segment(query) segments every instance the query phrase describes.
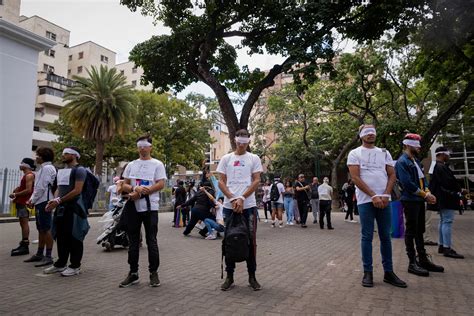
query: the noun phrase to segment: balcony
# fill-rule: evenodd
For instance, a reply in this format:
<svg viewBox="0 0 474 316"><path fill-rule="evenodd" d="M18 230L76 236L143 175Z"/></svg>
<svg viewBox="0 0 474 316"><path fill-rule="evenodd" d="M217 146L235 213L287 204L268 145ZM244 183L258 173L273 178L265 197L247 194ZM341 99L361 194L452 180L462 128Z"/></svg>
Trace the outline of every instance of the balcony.
<svg viewBox="0 0 474 316"><path fill-rule="evenodd" d="M43 132L33 131L33 141L38 141L50 143L54 141L57 141L57 135L51 133Z"/></svg>
<svg viewBox="0 0 474 316"><path fill-rule="evenodd" d="M59 118L58 115L47 114L43 114L43 113L39 111L35 111L35 118L34 116L35 121L37 121L47 123L54 123Z"/></svg>
<svg viewBox="0 0 474 316"><path fill-rule="evenodd" d="M69 87L73 86L75 83L75 81L61 76L56 75L53 73L38 72L38 86L48 86L56 89L63 90L67 89Z"/></svg>
<svg viewBox="0 0 474 316"><path fill-rule="evenodd" d="M61 108L65 106L66 103L63 101L62 97L56 96L57 95L43 94L39 94L37 98L37 103L46 105L53 106Z"/></svg>

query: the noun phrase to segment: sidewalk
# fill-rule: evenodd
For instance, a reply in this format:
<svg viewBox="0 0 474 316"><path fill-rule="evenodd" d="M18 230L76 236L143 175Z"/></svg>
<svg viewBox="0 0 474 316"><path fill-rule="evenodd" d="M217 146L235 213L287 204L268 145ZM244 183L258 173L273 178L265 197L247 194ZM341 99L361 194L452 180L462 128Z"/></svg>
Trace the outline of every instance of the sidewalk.
<svg viewBox="0 0 474 316"><path fill-rule="evenodd" d="M47 276L41 273L41 269L22 262L26 257L9 257L10 249L17 245L20 225L13 223L0 224L0 275L2 286L0 297L0 315L22 314L125 315L129 314L192 315L307 315L324 314L357 315L474 315L474 212L467 212L462 216L456 216L453 232L454 247L467 258L463 260L449 259L437 254L437 247L428 247L435 262L445 267L446 273L431 274L429 278L422 278L406 273L407 263L403 240L393 239L394 266L398 275L409 284L407 289L396 288L382 282L383 275L376 237L374 243L374 288L364 288L360 286L361 272L359 224L343 222L343 213L333 213L335 231L320 230L318 225L309 224L307 230L297 227L271 228L269 223L260 222L258 228L257 278L264 288L255 293L248 288L245 263L239 263L235 275L236 287L228 292L220 292L220 277L221 241L204 241L194 230L191 237L182 237L182 230L170 227L172 213L161 213L158 236L161 264L159 273L162 285L158 288L147 287L148 280L146 247L142 248L140 262L140 285L122 290L118 285L128 272L127 251L119 249L107 254L95 241L99 229L98 218L90 218L91 229L86 239L82 274L77 277L65 278L58 275ZM31 223L32 240L37 238L33 223ZM438 221L438 216L434 216L433 235ZM29 251L35 251L36 245L32 245Z"/></svg>

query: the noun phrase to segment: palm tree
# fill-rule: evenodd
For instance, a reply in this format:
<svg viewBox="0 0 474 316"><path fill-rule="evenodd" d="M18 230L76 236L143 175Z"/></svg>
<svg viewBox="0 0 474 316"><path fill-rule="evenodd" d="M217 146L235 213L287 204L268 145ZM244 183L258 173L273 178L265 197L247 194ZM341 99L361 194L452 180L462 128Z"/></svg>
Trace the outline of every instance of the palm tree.
<svg viewBox="0 0 474 316"><path fill-rule="evenodd" d="M99 70L93 65L91 71L87 70L88 74L87 78L75 76L76 84L65 91L64 101L68 101L62 113L68 118L72 125L74 132L88 140L95 142L96 148L96 154L95 173L100 176L102 172L103 159L105 143L110 141L117 135L123 135L132 124L135 111L136 98L132 86L126 84L126 78L114 68L109 68L101 65Z"/></svg>

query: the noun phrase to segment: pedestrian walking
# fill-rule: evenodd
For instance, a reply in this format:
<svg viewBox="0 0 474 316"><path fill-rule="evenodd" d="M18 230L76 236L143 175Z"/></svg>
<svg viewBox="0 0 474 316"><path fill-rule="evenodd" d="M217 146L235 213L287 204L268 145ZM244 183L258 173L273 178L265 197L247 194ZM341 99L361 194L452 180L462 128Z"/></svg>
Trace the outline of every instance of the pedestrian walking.
<svg viewBox="0 0 474 316"><path fill-rule="evenodd" d="M391 284L395 286L404 288L408 286L404 281L400 280L393 270L391 236L391 216L390 193L396 180L392 157L388 151L375 146L376 136L376 128L372 125L362 125L359 129L359 135L362 145L350 152L348 156L347 163L352 180L355 184L361 227L361 250L364 273L362 281L362 286L367 287L373 287L373 270L372 247L374 228L374 221L377 221L377 227L380 244L380 250L384 272L384 282Z"/></svg>
<svg viewBox="0 0 474 316"><path fill-rule="evenodd" d="M22 237L18 247L11 250L11 256L17 256L29 254L29 218L30 214L27 208L27 202L30 198L33 192L35 178L35 174L33 172L35 169L35 165L33 159L29 158L25 158L20 162L19 168L23 173L19 186L15 188L9 196L16 207L16 215L19 221Z"/></svg>
<svg viewBox="0 0 474 316"><path fill-rule="evenodd" d="M265 218L264 222L267 223L268 221L268 214L269 212L271 218L272 213L272 209L270 197L270 190L271 184L270 180L266 180L264 185L262 188L263 192L263 196L262 200L264 209L264 214Z"/></svg>
<svg viewBox="0 0 474 316"><path fill-rule="evenodd" d="M429 271L434 272L443 272L444 268L433 263L430 259L425 249L423 235L425 231L425 201L429 204L436 204L436 198L429 190L427 186L422 164L418 158L421 147L421 137L417 134L409 133L404 137L403 144L403 153L398 160L395 166L396 174L399 183L402 189L401 194L401 201L403 206L405 218L405 242L406 250L409 261L408 272L420 276L429 276Z"/></svg>
<svg viewBox="0 0 474 316"><path fill-rule="evenodd" d="M57 172L55 167L51 164L54 160L54 153L52 149L45 147L41 147L36 150L36 162L40 167L36 174L33 194L28 202L28 206L35 209L36 227L38 231L38 246L36 254L23 262L36 262L35 266L38 267L49 266L53 264L52 251L54 242L51 231L52 223L52 211L46 211L46 206L50 200L54 199L54 184Z"/></svg>
<svg viewBox="0 0 474 316"><path fill-rule="evenodd" d="M235 142L236 148L234 152L224 155L218 164L217 171L220 175L219 180L219 187L225 196L224 201L224 217L226 221L226 230L232 213L238 214L242 214L249 231L249 254L246 261L250 287L254 290L260 290L261 286L256 279L256 248L257 212L255 193L260 183L260 176L263 170L260 158L258 156L247 151L250 141L250 135L247 130L242 129L236 132ZM231 289L234 283L234 272L236 264L226 256L225 261L227 277L221 287L224 292Z"/></svg>
<svg viewBox="0 0 474 316"><path fill-rule="evenodd" d="M160 264L159 251L157 239L158 227L158 213L160 196L159 192L164 188L167 177L164 165L161 161L151 157L152 147L152 138L147 135L138 138L136 143L139 155L139 158L129 163L124 172L124 183L122 187L123 192L129 193L129 200L126 204L124 212L126 212L124 221L130 242L128 253L128 261L130 268L128 275L119 285L119 287L128 287L139 282L139 259L140 233L143 224L145 231L145 237L148 253L148 260L149 264L148 268L150 280L149 285L152 287L160 286L158 270Z"/></svg>
<svg viewBox="0 0 474 316"><path fill-rule="evenodd" d="M323 183L318 188L319 197L320 201L320 213L319 217L320 223L320 228L324 230L324 217L326 217L327 225L327 230L332 230L334 229L332 225L331 218L331 210L332 204L333 188L329 184L329 178L324 176Z"/></svg>

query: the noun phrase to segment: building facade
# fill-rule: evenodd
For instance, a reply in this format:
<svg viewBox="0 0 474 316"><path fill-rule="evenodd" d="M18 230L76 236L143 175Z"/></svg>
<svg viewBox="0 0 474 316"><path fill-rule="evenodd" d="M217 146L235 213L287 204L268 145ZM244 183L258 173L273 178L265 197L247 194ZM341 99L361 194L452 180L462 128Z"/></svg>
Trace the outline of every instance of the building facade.
<svg viewBox="0 0 474 316"><path fill-rule="evenodd" d="M141 78L144 72L143 68L135 66L134 62L129 61L123 63L117 64L115 67L120 73L126 77L127 83L135 88L135 89L140 90L151 91L153 88L151 84L145 85L141 85Z"/></svg>

